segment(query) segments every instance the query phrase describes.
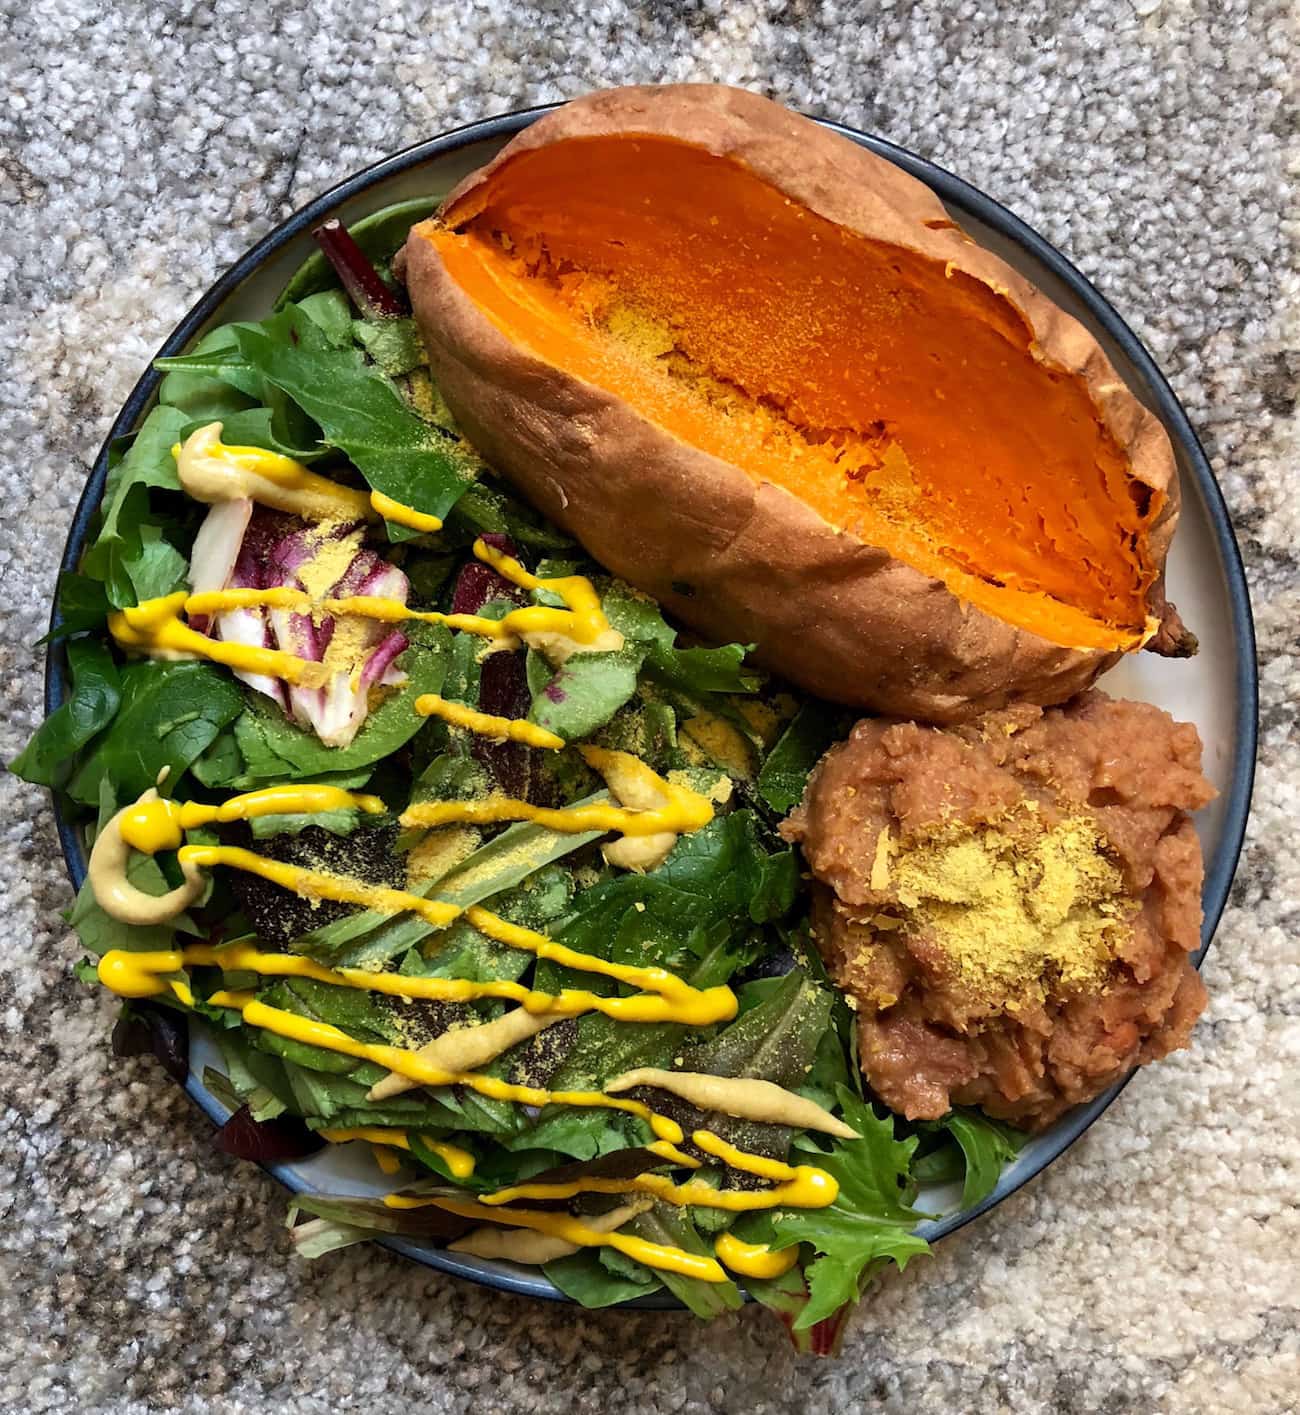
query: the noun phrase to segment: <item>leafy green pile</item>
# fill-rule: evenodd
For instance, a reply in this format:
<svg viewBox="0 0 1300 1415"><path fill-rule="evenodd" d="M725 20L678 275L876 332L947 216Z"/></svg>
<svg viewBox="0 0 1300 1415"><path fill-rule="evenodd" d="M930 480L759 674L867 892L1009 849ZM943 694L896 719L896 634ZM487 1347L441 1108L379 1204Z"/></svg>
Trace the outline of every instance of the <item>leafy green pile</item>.
<svg viewBox="0 0 1300 1415"><path fill-rule="evenodd" d="M887 1261L901 1266L927 1246L916 1234L918 1184L963 1180L966 1207L986 1196L1014 1147L1013 1135L972 1114L911 1132L865 1100L853 1054L852 1015L808 945L807 902L795 856L775 832L821 753L846 727L840 711L792 696L747 667L744 647L684 644L655 604L592 566L568 539L505 491L457 434L435 390L411 320L356 318L326 263L314 256L267 319L219 327L185 356L164 360L158 402L133 439L115 451L96 528L78 571L60 579L56 638L67 639L69 694L10 769L57 792L93 829L167 773L167 793L204 801L272 782L323 781L378 793L394 814L423 799L469 799L499 788L552 806L605 797L578 753L494 747L411 709L419 693L529 718L567 739L634 752L661 773L675 773L723 803L709 826L681 839L661 867L643 876L610 869L594 835L561 835L525 822L494 831L455 828L442 851L351 811L257 821L257 847L290 860L296 850L328 851L361 874L374 856L425 858L418 888L463 905L490 899L495 910L600 959L670 968L699 987L731 984L740 1014L723 1028L619 1023L596 1012L552 1027L489 1065L488 1073L554 1088L595 1088L632 1066L662 1066L774 1080L839 1113L861 1138L842 1142L710 1114L709 1128L754 1151L817 1164L839 1180L839 1198L828 1209L743 1214L658 1204L632 1222L637 1235L704 1253L729 1223L745 1239L800 1249L802 1263L783 1278L746 1284L811 1346ZM500 617L515 601L472 557L474 538L494 535L542 575L589 574L625 644L619 651L576 655L556 669L534 651L485 657L477 637L418 625L399 663L408 679L371 713L350 747L328 748L223 670L202 662L122 661L104 632L107 613L186 586L188 552L204 510L180 493L171 446L216 420L226 441L280 451L348 484L364 484L445 521L436 536L387 525L383 552L409 576L415 606L448 610L478 584L483 614ZM437 1187L453 1181L432 1140L452 1140L476 1157L471 1193L552 1173L637 1172L650 1132L620 1111L550 1107L534 1112L451 1087L368 1101L379 1067L243 1025L238 1013L205 1002L220 987L254 987L268 1004L340 1027L356 1040L412 1046L469 1020L464 1004L396 1005L386 996L295 979L240 977L196 967L188 978L196 1004L150 1003L213 1030L226 1068L204 1080L255 1133L373 1126L405 1129L412 1163ZM255 937L273 915L293 950L330 966L357 965L431 976L614 988L492 941L462 922L438 931L419 918L326 908L298 912L242 881L219 877L197 909L167 925L132 929L107 916L84 887L69 918L89 952L169 948L190 936ZM703 1317L740 1305L740 1290L650 1270L605 1247L547 1263L546 1276L577 1302L598 1307L666 1288ZM303 1252L320 1252L383 1232L448 1237L447 1216L434 1209L392 1210L371 1199L314 1195L296 1201L314 1220L296 1230ZM404 204L352 232L380 271L425 204ZM159 893L177 881L172 860L135 857L129 870L138 888ZM486 1021L504 1005L485 1001L472 1007ZM717 1185L731 1180L707 1165L698 1175Z"/></svg>

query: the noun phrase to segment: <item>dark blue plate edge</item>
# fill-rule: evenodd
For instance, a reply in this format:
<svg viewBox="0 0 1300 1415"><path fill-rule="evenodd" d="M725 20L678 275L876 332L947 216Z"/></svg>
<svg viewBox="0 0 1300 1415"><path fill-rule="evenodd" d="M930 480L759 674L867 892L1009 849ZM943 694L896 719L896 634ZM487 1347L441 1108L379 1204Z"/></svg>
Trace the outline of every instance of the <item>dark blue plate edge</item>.
<svg viewBox="0 0 1300 1415"><path fill-rule="evenodd" d="M1230 782L1225 801L1224 841L1204 882L1202 944L1194 959L1199 967L1224 910L1243 845L1254 778L1258 725L1258 669L1253 619L1243 564L1224 498L1197 435L1174 392L1141 341L1095 287L1063 254L1003 205L940 166L889 141L819 117L821 125L891 161L934 190L945 204L965 211L1025 249L1071 289L1132 364L1172 441L1183 450L1205 502L1225 571L1232 626L1239 649L1235 676L1242 733L1235 744ZM181 353L223 303L271 254L342 204L382 180L473 142L510 137L556 105L543 105L467 124L398 152L340 182L285 220L232 265L199 299L160 348L155 358ZM59 572L75 570L104 486L112 444L132 431L154 396L162 376L150 363L114 420L77 504ZM1049 1153L1022 1175L1014 1169L985 1200L970 1209L921 1227L932 1242L965 1226L1009 1197L1050 1165L1100 1117L1136 1073L1068 1116ZM422 1264L495 1289L546 1300L570 1301L545 1279L475 1269L450 1253L391 1237L376 1241ZM85 850L77 827L66 818L56 796L54 809L60 844L74 888L80 889L85 877ZM66 652L61 642L46 651L45 704L47 715L62 704L66 678ZM192 1072L184 1089L216 1125L224 1122L225 1112ZM657 1310L680 1309L676 1300L659 1293L621 1306ZM293 1193L301 1187L286 1165L261 1166ZM51 611L50 630L60 622L56 603Z"/></svg>

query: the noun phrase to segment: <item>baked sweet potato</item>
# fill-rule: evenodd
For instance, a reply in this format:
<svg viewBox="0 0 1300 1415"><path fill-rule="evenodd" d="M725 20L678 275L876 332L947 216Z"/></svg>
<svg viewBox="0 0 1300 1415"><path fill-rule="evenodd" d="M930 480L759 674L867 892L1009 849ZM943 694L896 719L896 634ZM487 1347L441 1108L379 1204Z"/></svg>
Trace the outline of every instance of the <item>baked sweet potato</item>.
<svg viewBox="0 0 1300 1415"><path fill-rule="evenodd" d="M1163 427L1130 393L1092 336L994 255L970 241L926 186L854 144L751 93L709 85L601 91L540 118L451 194L435 218L412 229L403 257L411 299L445 398L470 440L542 510L580 539L594 557L710 637L755 642L761 662L819 695L889 713L949 722L1018 698L1047 705L1071 697L1126 650L1188 644L1160 584L1179 504L1173 454Z"/></svg>

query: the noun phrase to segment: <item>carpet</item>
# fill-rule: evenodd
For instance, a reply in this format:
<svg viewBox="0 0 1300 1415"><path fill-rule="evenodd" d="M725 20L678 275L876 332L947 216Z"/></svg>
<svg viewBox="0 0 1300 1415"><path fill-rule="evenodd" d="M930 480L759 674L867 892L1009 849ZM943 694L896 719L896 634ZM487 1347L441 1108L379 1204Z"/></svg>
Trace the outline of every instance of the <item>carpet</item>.
<svg viewBox="0 0 1300 1415"><path fill-rule="evenodd" d="M549 0L349 0L172 0L168 3L2 0L0 141L0 487L0 669L3 757L11 757L41 717L39 652L55 564L88 464L118 407L163 337L218 272L297 206L377 156L474 118L615 83L692 79L731 81L888 137L951 168L1007 204L1075 259L1146 340L1202 434L1239 530L1254 596L1263 669L1262 748L1252 827L1229 909L1205 968L1212 1000L1194 1049L1137 1078L1103 1120L1047 1174L868 1298L837 1362L797 1361L765 1313L748 1309L705 1331L683 1314L586 1313L488 1293L367 1248L304 1265L286 1253L283 1194L261 1172L216 1153L208 1124L150 1062L114 1063L107 1048L114 1003L72 980L76 943L59 918L70 899L45 794L3 777L0 966L0 1408L6 1411L729 1412L842 1411L1274 1412L1300 1405L1297 1063L1300 1059L1300 752L1294 704L1300 689L1300 464L1293 420L1297 343L1295 23L1286 0L959 0L922 4L749 0L562 5Z"/></svg>

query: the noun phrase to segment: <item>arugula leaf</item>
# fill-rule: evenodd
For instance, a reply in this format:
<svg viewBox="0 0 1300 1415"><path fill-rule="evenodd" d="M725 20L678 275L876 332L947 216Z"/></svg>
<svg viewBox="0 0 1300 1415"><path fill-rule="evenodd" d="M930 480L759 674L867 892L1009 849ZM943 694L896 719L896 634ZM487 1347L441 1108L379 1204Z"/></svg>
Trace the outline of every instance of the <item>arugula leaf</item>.
<svg viewBox="0 0 1300 1415"><path fill-rule="evenodd" d="M121 700L118 671L108 647L100 640L76 639L68 645L67 654L72 686L68 698L39 728L21 754L9 764L9 770L20 777L36 784L52 787L60 784L70 772L74 756L113 720Z"/></svg>
<svg viewBox="0 0 1300 1415"><path fill-rule="evenodd" d="M415 699L423 693L437 693L442 687L450 653L451 635L439 625L430 633L422 633L422 642L413 642L396 661L406 672L409 680L371 712L350 746L338 748L325 745L313 733L288 720L272 703L254 694L234 727L235 741L244 759L246 775L254 779L294 780L315 779L322 773L336 773L368 766L394 753L421 729L424 721L412 710Z"/></svg>
<svg viewBox="0 0 1300 1415"><path fill-rule="evenodd" d="M127 664L120 672L121 705L109 728L72 779L67 791L77 801L91 805L99 799L101 784L108 780L120 800L133 799L155 784L162 769L168 767L167 789L174 791L181 776L227 724L233 721L244 707L244 694L237 684L220 670L203 663L150 660Z"/></svg>
<svg viewBox="0 0 1300 1415"><path fill-rule="evenodd" d="M862 1137L852 1141L836 1141L828 1152L806 1134L796 1139L794 1148L803 1159L829 1172L839 1183L839 1194L833 1205L817 1210L775 1210L770 1217L773 1247L780 1249L802 1241L811 1243L819 1254L806 1270L810 1300L794 1322L795 1330L804 1330L858 1298L862 1283L879 1260L892 1259L902 1269L912 1257L928 1251L928 1244L911 1231L922 1216L911 1205L910 1163L917 1140L895 1140L893 1118L882 1118L845 1086L838 1088L838 1098L844 1119Z"/></svg>
<svg viewBox="0 0 1300 1415"><path fill-rule="evenodd" d="M663 1285L657 1276L641 1279L613 1273L601 1259L605 1251L583 1250L543 1265L542 1272L561 1291L587 1309L601 1309L657 1291Z"/></svg>
<svg viewBox="0 0 1300 1415"><path fill-rule="evenodd" d="M618 651L574 654L549 679L533 699L529 720L570 741L584 738L609 721L635 694L644 651L634 646L626 646Z"/></svg>
<svg viewBox="0 0 1300 1415"><path fill-rule="evenodd" d="M830 745L844 734L848 716L841 710L815 701L803 704L767 757L759 774L757 785L758 793L774 811L784 815L800 802L810 772Z"/></svg>
<svg viewBox="0 0 1300 1415"><path fill-rule="evenodd" d="M473 478L473 467L454 439L418 418L385 375L363 365L357 352L276 341L264 328L242 328L235 330L240 353L263 378L289 395L321 428L326 441L346 453L373 488L419 511L445 518Z"/></svg>

